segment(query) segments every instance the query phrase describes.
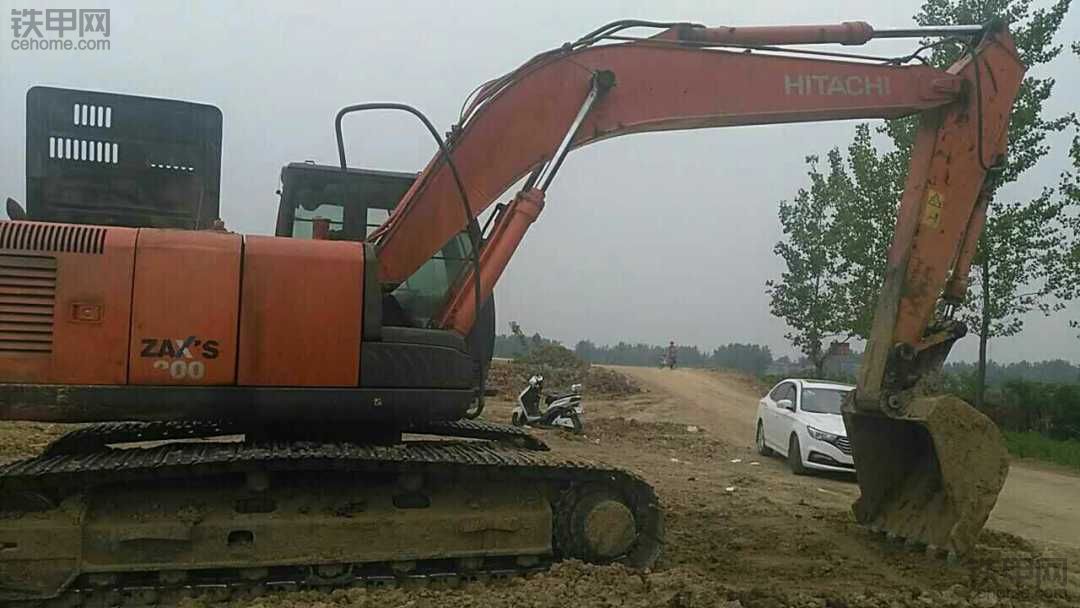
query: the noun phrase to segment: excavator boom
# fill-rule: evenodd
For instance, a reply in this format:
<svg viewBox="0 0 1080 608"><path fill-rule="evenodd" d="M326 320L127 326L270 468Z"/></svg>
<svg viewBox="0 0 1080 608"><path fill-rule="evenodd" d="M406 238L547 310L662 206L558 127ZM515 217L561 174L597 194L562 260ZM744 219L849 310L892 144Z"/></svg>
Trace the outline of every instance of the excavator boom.
<svg viewBox="0 0 1080 608"><path fill-rule="evenodd" d="M589 47L526 64L474 111L451 139L451 155L467 190L473 217L478 216L514 184L550 160L590 89L594 73L611 72L616 83L592 109L573 137L572 147L633 133L747 125L867 118L896 118L947 105L961 97L964 78L925 66L899 66L720 50L650 39L631 43ZM377 235L381 280L385 283L403 282L466 224L451 171L442 157L436 154Z"/></svg>
<svg viewBox="0 0 1080 608"><path fill-rule="evenodd" d="M471 328L476 309L489 293L544 205L544 191L570 148L617 136L650 131L859 118L891 118L919 114L919 124L883 285L854 400L845 413L863 496L855 508L859 521L936 550L963 553L972 546L1004 482L1007 465L1000 435L987 418L957 399L922 398L924 379L939 370L953 342L966 332L947 315L966 293L968 271L985 218L989 176L1004 158L1010 112L1025 71L1010 37L1000 22L981 27L967 54L948 69L802 57L777 52L780 45L822 42L860 44L877 36L972 34L972 28L878 32L861 21L829 26L709 28L679 23L650 38L609 45L572 45L538 56L513 72L482 87L453 134L449 155L468 194L470 218L458 204L446 157L436 155L377 234L381 281L392 284L406 280L427 258L513 184L529 176L520 192L496 217L476 268L467 269L452 289L436 322L462 335ZM718 50L714 45L764 46L769 52Z"/></svg>

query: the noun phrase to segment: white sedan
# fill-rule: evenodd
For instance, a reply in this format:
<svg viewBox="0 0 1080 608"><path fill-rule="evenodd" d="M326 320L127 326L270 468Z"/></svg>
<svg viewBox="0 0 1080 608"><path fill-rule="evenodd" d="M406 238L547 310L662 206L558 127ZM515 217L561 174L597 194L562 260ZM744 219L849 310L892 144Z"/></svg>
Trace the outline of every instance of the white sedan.
<svg viewBox="0 0 1080 608"><path fill-rule="evenodd" d="M848 385L816 380L790 379L780 382L759 401L756 424L756 448L761 455L769 455L776 451L787 458L790 467L795 474L804 474L807 469L840 472L854 472L852 453L841 414L841 405L845 394L855 387Z"/></svg>

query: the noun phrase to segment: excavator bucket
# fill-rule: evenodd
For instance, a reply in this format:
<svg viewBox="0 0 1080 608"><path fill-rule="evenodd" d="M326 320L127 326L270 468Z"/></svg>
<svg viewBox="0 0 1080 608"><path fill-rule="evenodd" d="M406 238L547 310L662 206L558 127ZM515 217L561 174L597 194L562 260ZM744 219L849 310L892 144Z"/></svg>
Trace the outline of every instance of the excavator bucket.
<svg viewBox="0 0 1080 608"><path fill-rule="evenodd" d="M852 507L857 521L896 540L925 549L932 554L946 553L951 557L964 555L972 548L995 503L1008 473L1008 457L1001 434L989 418L956 396L917 397L909 404L906 417L896 418L877 413L846 411L844 417L852 447L861 496Z"/></svg>
<svg viewBox="0 0 1080 608"><path fill-rule="evenodd" d="M858 522L931 552L959 556L969 553L995 504L1008 472L1007 454L1000 433L989 418L954 396L925 396L935 385L952 345L966 334L966 326L952 316L967 294L968 276L995 188L994 168L1004 162L1012 106L1024 77L1024 69L1004 22L989 22L977 47L947 70L965 79L965 94L953 104L921 114L877 304L859 372L856 393L844 406L844 416L862 495L852 507Z"/></svg>

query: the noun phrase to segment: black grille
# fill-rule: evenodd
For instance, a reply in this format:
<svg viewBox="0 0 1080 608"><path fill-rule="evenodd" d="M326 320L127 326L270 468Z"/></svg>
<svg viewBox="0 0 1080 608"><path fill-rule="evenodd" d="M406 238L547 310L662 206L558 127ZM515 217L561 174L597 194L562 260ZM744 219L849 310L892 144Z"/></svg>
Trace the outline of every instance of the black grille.
<svg viewBox="0 0 1080 608"><path fill-rule="evenodd" d="M56 262L54 258L4 255L0 255L0 355L28 354L33 355L47 354L52 352L56 273Z"/></svg>
<svg viewBox="0 0 1080 608"><path fill-rule="evenodd" d="M27 211L32 219L64 223L189 229L210 227L218 216L219 202L222 119L220 109L205 104L100 92L37 86L27 91L26 136Z"/></svg>
<svg viewBox="0 0 1080 608"><path fill-rule="evenodd" d="M101 227L83 226L29 222L0 222L0 249L30 251L99 254L103 253L107 229Z"/></svg>
<svg viewBox="0 0 1080 608"><path fill-rule="evenodd" d="M849 439L845 437L839 437L834 444L840 451L846 455L851 455L852 451Z"/></svg>

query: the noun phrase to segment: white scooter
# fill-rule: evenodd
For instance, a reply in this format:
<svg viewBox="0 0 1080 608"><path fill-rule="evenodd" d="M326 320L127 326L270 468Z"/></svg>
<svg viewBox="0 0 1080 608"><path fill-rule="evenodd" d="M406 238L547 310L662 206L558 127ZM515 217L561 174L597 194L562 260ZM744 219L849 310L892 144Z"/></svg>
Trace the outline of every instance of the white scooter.
<svg viewBox="0 0 1080 608"><path fill-rule="evenodd" d="M569 392L545 395L543 391L543 376L535 375L529 379L529 385L518 395L518 405L513 409L511 423L516 426L531 426L543 428L563 428L581 435L583 427L582 384L573 384Z"/></svg>

